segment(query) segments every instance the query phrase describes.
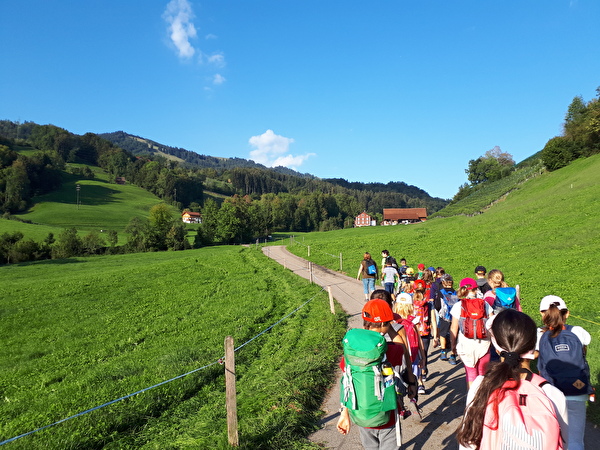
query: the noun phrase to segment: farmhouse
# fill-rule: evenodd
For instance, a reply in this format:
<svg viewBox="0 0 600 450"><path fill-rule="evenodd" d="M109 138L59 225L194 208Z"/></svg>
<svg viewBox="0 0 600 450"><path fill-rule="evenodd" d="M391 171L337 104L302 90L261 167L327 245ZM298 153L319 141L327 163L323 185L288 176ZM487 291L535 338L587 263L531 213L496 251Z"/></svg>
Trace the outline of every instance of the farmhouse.
<svg viewBox="0 0 600 450"><path fill-rule="evenodd" d="M185 223L197 223L201 224L202 223L202 219L201 214L197 212L186 211L182 213L182 221Z"/></svg>
<svg viewBox="0 0 600 450"><path fill-rule="evenodd" d="M355 217L354 224L355 227L371 226L375 226L376 225L376 221L368 214L366 212L362 212L362 213Z"/></svg>
<svg viewBox="0 0 600 450"><path fill-rule="evenodd" d="M126 178L124 177L116 177L115 179L115 183L121 185L125 185L126 183Z"/></svg>
<svg viewBox="0 0 600 450"><path fill-rule="evenodd" d="M426 208L383 208L383 220L381 225L394 225L401 224L418 223L426 221L427 217Z"/></svg>

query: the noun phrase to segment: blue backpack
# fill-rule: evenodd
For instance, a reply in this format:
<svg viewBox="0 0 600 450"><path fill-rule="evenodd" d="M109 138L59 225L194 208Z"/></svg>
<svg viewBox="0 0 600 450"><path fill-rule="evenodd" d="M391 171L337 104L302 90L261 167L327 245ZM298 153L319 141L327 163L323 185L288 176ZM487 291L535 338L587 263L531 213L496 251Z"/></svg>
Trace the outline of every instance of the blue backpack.
<svg viewBox="0 0 600 450"><path fill-rule="evenodd" d="M583 352L583 346L577 336L571 331L573 327L568 325L555 337L551 337L552 331L546 331L540 339L539 348L538 368L542 376L566 395L583 395L592 393L593 389L590 383L590 369Z"/></svg>
<svg viewBox="0 0 600 450"><path fill-rule="evenodd" d="M504 288L498 287L495 291L496 297L493 306L495 312L498 312L504 309L515 308L515 304L517 293L515 287L508 287Z"/></svg>
<svg viewBox="0 0 600 450"><path fill-rule="evenodd" d="M452 319L450 312L455 303L459 300L458 295L457 297L456 291L449 291L443 288L440 290L441 296L441 310L440 315L443 320L447 321L451 321Z"/></svg>
<svg viewBox="0 0 600 450"><path fill-rule="evenodd" d="M369 275L376 275L377 273L377 268L375 262L372 260L367 260L366 263L366 273Z"/></svg>

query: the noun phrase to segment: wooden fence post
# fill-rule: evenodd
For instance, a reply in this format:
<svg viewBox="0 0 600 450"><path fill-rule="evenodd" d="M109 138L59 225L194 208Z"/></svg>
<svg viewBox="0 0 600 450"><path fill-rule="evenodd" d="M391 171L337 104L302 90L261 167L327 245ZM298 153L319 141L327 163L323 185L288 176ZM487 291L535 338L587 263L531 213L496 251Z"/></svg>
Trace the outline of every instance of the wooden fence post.
<svg viewBox="0 0 600 450"><path fill-rule="evenodd" d="M340 253L340 258L339 256L340 264L340 272L343 272L343 262L342 253Z"/></svg>
<svg viewBox="0 0 600 450"><path fill-rule="evenodd" d="M332 289L331 286L327 286L328 294L329 295L330 309L332 314L335 314L335 310L334 301L332 293Z"/></svg>
<svg viewBox="0 0 600 450"><path fill-rule="evenodd" d="M234 447L239 446L236 394L235 363L234 341L232 336L227 336L225 339L225 371L226 393L227 424L228 430L228 436L229 444Z"/></svg>
<svg viewBox="0 0 600 450"><path fill-rule="evenodd" d="M311 284L314 284L313 275L313 263L309 261L309 279Z"/></svg>
<svg viewBox="0 0 600 450"><path fill-rule="evenodd" d="M307 248L307 256L310 257L310 245L308 245Z"/></svg>

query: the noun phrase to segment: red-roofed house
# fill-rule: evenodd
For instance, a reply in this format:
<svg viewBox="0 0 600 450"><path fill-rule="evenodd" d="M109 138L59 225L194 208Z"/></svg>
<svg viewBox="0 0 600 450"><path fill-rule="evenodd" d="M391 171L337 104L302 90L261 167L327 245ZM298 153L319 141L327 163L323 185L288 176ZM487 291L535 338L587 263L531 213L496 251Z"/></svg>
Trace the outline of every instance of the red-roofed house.
<svg viewBox="0 0 600 450"><path fill-rule="evenodd" d="M383 208L383 218L382 225L392 225L424 222L427 218L426 208Z"/></svg>
<svg viewBox="0 0 600 450"><path fill-rule="evenodd" d="M182 221L185 223L202 223L202 219L201 214L197 212L186 211L182 213Z"/></svg>
<svg viewBox="0 0 600 450"><path fill-rule="evenodd" d="M376 221L368 214L366 212L362 212L362 213L355 217L354 224L355 227L371 226L375 226L376 225Z"/></svg>

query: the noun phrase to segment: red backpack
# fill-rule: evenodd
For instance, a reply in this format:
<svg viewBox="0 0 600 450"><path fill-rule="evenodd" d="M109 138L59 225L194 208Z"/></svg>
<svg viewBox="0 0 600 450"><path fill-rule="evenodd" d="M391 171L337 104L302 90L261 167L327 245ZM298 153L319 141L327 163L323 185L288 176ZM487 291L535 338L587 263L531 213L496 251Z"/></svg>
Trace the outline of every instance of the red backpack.
<svg viewBox="0 0 600 450"><path fill-rule="evenodd" d="M485 413L484 424L480 449L497 450L508 448L547 450L556 450L563 449L559 423L553 403L541 388L547 381L541 377L528 371L527 378L521 381L517 388L514 380L507 381L502 388L495 391L490 396Z"/></svg>
<svg viewBox="0 0 600 450"><path fill-rule="evenodd" d="M408 340L411 360L414 364L414 362L419 354L419 336L412 320L416 317L410 315L400 321L403 326L405 330Z"/></svg>
<svg viewBox="0 0 600 450"><path fill-rule="evenodd" d="M483 299L475 298L465 298L461 300L461 315L459 321L460 329L464 336L470 339L485 339L487 336L487 332L485 326L488 317L485 306L485 302Z"/></svg>
<svg viewBox="0 0 600 450"><path fill-rule="evenodd" d="M430 336L430 309L428 304L429 300L426 296L421 301L417 301L413 299L413 304L415 316L419 319L419 334L423 337Z"/></svg>

